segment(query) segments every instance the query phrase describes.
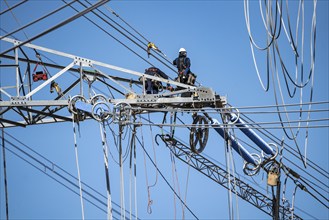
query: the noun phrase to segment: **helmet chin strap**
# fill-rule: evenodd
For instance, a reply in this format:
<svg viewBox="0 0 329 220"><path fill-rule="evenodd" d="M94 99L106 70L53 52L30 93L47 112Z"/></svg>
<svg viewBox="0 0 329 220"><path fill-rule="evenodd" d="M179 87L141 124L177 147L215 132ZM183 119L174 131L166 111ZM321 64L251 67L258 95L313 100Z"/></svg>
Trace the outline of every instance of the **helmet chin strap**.
<svg viewBox="0 0 329 220"><path fill-rule="evenodd" d="M184 52L179 52L179 57L186 57L187 54L185 50Z"/></svg>

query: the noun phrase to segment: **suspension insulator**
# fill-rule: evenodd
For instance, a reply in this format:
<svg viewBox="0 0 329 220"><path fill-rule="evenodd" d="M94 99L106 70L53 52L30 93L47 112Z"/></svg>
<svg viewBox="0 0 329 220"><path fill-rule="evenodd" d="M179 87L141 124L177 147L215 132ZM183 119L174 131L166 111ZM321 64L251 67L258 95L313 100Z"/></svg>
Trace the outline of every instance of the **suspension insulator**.
<svg viewBox="0 0 329 220"><path fill-rule="evenodd" d="M190 145L192 152L196 153L200 153L205 149L208 139L209 134L209 130L208 121L206 117L197 115L199 116L194 117L193 126L190 131Z"/></svg>

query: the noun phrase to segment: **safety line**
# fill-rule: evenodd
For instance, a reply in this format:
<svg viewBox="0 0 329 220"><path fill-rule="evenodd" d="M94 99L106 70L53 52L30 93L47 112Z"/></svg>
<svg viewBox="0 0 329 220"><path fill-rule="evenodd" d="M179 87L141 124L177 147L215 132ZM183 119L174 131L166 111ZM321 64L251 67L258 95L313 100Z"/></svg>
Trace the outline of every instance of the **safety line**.
<svg viewBox="0 0 329 220"><path fill-rule="evenodd" d="M199 219L187 205L179 196L175 191L168 181L164 176L156 165L155 163L147 152L144 146L141 142L138 137L136 137L138 142L139 142L139 143L143 150L146 154L149 159L155 168L156 168L160 175L169 187L179 199L184 205L188 210L195 218L195 219Z"/></svg>
<svg viewBox="0 0 329 220"><path fill-rule="evenodd" d="M123 126L121 125L119 125L119 157L120 175L120 192L121 210L121 219L125 219L125 202L124 179L123 161L122 154L122 132ZM118 116L121 117L121 116L122 115Z"/></svg>

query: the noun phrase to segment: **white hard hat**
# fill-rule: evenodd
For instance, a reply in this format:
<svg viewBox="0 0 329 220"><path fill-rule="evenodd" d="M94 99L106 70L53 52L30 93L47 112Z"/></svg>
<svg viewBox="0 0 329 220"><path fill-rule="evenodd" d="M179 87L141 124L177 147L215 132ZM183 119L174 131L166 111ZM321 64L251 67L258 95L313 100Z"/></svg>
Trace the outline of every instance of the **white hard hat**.
<svg viewBox="0 0 329 220"><path fill-rule="evenodd" d="M180 47L179 52L186 52L185 48L181 48Z"/></svg>

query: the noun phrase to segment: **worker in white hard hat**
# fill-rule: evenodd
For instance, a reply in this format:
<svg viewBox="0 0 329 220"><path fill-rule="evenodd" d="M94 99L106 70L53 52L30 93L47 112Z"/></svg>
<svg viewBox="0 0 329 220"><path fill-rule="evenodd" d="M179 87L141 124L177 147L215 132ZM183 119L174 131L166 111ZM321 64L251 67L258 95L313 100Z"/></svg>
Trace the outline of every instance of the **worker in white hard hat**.
<svg viewBox="0 0 329 220"><path fill-rule="evenodd" d="M189 58L187 57L187 53L185 49L186 48L180 48L179 51L179 56L173 62L174 65L177 66L178 72L178 79L177 77L178 82L179 82L193 85L191 84L195 83L190 80L191 77L190 76L191 71L190 70L191 62Z"/></svg>

